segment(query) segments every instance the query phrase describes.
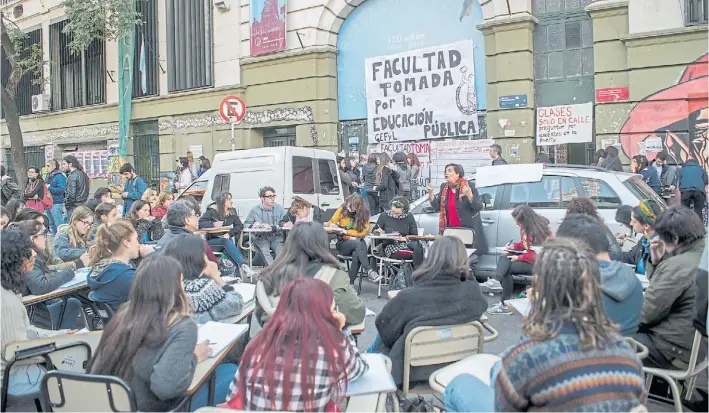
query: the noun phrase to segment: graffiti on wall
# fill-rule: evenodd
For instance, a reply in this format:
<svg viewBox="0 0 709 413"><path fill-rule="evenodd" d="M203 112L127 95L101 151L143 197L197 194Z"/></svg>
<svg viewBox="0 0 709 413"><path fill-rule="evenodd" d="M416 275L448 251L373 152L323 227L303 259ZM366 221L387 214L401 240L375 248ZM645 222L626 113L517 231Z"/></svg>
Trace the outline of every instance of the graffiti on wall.
<svg viewBox="0 0 709 413"><path fill-rule="evenodd" d="M658 91L643 99L632 109L620 133L620 143L625 154L629 157L647 153L648 158L653 160L658 152L665 152L670 163L682 164L690 159L694 159L706 168L709 166L709 154L707 146L707 130L709 126L709 54L705 54L687 66L676 84Z"/></svg>

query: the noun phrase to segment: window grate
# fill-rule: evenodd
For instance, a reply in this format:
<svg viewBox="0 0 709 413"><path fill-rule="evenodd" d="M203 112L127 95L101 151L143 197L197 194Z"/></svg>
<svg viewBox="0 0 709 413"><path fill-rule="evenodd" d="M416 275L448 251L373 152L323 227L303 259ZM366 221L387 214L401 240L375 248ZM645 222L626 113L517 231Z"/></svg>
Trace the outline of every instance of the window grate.
<svg viewBox="0 0 709 413"><path fill-rule="evenodd" d="M140 14L142 21L142 25L136 27L135 34L134 60L133 67L134 69L132 97L137 97L158 95L158 73L159 64L158 55L158 21L157 0L144 0L136 3L136 10Z"/></svg>
<svg viewBox="0 0 709 413"><path fill-rule="evenodd" d="M169 92L181 91L204 87L213 86L212 65L212 0L168 0L167 7L168 83Z"/></svg>
<svg viewBox="0 0 709 413"><path fill-rule="evenodd" d="M708 9L707 5L706 0L685 0L685 13L686 25L698 25L707 24L708 20Z"/></svg>
<svg viewBox="0 0 709 413"><path fill-rule="evenodd" d="M25 73L18 83L16 90L16 102L19 116L32 114L32 96L37 95L42 93L42 84L36 82L36 77L33 77L31 73ZM27 37L24 39L22 52L20 56L20 60L29 56L31 46L37 44L42 45L42 33L41 28L27 33ZM2 56L0 73L1 77L2 85L6 86L9 79L10 71L10 64L5 54L4 49L0 52ZM4 110L1 117L4 118Z"/></svg>
<svg viewBox="0 0 709 413"><path fill-rule="evenodd" d="M157 121L147 121L133 124L133 140L134 166L137 174L143 178L149 186L159 187L160 175L159 136Z"/></svg>

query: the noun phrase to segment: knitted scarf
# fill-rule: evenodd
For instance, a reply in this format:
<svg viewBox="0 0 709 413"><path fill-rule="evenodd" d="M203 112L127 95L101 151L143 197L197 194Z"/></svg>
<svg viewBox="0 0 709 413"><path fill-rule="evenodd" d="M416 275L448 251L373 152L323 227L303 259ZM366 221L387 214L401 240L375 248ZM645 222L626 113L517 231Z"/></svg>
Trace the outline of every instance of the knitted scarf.
<svg viewBox="0 0 709 413"><path fill-rule="evenodd" d="M454 185L449 184L451 183L446 182L443 187L440 194L441 200L440 206L439 223L439 234L442 234L447 225L448 221L447 212L447 200L449 193L450 189L457 190L459 195L466 187L469 187L469 183L466 179L461 177Z"/></svg>

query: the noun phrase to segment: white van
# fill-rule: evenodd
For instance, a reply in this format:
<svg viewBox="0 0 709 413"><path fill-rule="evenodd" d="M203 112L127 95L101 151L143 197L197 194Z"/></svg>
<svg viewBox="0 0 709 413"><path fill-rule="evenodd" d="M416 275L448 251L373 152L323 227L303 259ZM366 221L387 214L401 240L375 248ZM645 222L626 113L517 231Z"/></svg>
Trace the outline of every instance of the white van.
<svg viewBox="0 0 709 413"><path fill-rule="evenodd" d="M276 201L287 210L295 196L302 197L323 210L323 219L328 219L344 200L341 189L335 153L324 150L287 146L289 147L270 147L221 153L215 156L210 170L190 185L181 195L202 195L201 204L202 212L210 205L219 194L226 192L232 193L233 205L242 221L253 207L260 203L259 192L262 187L269 186L275 189L277 196Z"/></svg>

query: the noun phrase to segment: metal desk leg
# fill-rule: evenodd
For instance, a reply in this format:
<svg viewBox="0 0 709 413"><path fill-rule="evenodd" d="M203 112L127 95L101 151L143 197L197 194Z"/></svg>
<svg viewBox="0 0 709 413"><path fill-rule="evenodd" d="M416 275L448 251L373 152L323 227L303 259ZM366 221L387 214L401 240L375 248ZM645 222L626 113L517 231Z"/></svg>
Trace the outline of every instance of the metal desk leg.
<svg viewBox="0 0 709 413"><path fill-rule="evenodd" d="M61 328L68 303L68 296L65 296L61 297L62 302L62 306L57 323L56 329L60 331Z"/></svg>
<svg viewBox="0 0 709 413"><path fill-rule="evenodd" d="M208 402L207 406L213 406L214 404L215 391L216 379L216 367L214 371L214 372L211 373L208 383Z"/></svg>

